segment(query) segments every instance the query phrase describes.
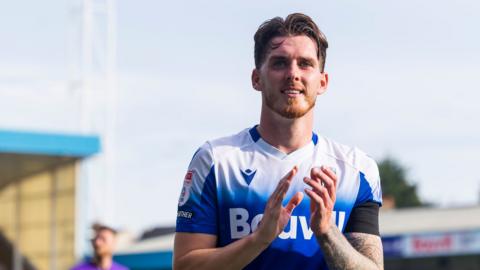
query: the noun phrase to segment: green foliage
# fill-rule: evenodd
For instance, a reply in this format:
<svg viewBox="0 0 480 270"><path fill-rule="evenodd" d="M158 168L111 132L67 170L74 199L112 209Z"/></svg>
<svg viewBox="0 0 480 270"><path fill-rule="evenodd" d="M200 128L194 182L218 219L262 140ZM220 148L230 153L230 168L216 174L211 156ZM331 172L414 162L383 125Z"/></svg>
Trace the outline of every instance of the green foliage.
<svg viewBox="0 0 480 270"><path fill-rule="evenodd" d="M394 159L387 157L378 163L382 188L383 196L391 196L395 199L395 203L397 208L409 207L421 206L423 205L419 198L417 194L417 186L407 179L407 171L399 162Z"/></svg>

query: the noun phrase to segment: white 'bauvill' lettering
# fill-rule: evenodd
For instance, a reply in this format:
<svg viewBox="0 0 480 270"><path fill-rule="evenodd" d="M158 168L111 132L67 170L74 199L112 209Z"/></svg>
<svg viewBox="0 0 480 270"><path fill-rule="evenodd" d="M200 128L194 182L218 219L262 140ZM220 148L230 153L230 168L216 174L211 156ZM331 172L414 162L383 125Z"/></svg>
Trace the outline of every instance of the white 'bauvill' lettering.
<svg viewBox="0 0 480 270"><path fill-rule="evenodd" d="M241 238L247 236L250 232L250 226L247 222L249 215L248 211L246 209L242 208L231 208L230 210L229 208L230 224L231 238L234 239Z"/></svg>
<svg viewBox="0 0 480 270"><path fill-rule="evenodd" d="M263 213L257 215L252 218L251 224L247 223L250 215L246 208L230 208L229 210L230 230L232 239L236 239L244 237L256 230L263 216ZM281 239L295 239L298 237L297 226L300 221L300 228L302 232L303 239L308 240L312 239L313 233L305 216L291 216L290 219L288 232L284 231L278 236ZM333 211L332 216L332 220L341 231L344 225L346 212L342 211Z"/></svg>

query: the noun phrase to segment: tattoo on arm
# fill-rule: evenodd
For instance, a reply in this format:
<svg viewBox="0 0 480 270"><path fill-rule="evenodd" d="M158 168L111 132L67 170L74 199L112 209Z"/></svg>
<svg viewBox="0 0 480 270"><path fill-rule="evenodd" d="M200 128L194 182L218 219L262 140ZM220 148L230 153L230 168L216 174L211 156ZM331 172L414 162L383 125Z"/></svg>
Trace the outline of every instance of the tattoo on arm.
<svg viewBox="0 0 480 270"><path fill-rule="evenodd" d="M384 265L383 260L383 249L380 236L370 234L362 233L347 233L346 238L355 250L362 254L373 262L378 266L378 269L383 269Z"/></svg>
<svg viewBox="0 0 480 270"><path fill-rule="evenodd" d="M325 259L330 269L333 270L383 270L383 253L381 241L379 236L363 233L348 233L345 237L335 226L329 232L321 237L317 237L317 240L320 245L325 256Z"/></svg>

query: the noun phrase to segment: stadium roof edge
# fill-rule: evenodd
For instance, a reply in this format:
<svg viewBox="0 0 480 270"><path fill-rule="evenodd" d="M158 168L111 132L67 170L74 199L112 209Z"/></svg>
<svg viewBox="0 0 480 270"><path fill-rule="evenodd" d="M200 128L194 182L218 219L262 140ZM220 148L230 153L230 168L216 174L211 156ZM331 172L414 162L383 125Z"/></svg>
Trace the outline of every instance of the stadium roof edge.
<svg viewBox="0 0 480 270"><path fill-rule="evenodd" d="M81 158L87 157L97 153L101 150L100 138L95 135L82 135L76 134L58 133L31 131L20 131L0 129L0 153L31 154L38 155L61 156Z"/></svg>
<svg viewBox="0 0 480 270"><path fill-rule="evenodd" d="M480 217L480 205L471 205L473 206L442 208L429 207L427 208L422 207L418 208L400 209L396 209L381 211L379 217L381 235L391 235L432 232L457 231L476 229L480 229L480 219L472 217Z"/></svg>

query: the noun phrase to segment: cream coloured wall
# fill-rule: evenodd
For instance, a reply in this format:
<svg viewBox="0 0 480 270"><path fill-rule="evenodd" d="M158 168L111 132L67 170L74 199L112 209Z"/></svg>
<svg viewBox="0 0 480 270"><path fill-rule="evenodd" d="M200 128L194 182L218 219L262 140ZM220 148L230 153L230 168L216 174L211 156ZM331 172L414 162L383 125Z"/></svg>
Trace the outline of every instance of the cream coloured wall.
<svg viewBox="0 0 480 270"><path fill-rule="evenodd" d="M21 251L39 270L56 269L69 269L74 263L75 188L75 163L67 164L38 173L18 180L0 190L0 229L10 241L17 243Z"/></svg>

